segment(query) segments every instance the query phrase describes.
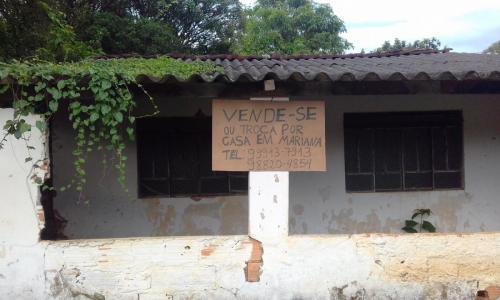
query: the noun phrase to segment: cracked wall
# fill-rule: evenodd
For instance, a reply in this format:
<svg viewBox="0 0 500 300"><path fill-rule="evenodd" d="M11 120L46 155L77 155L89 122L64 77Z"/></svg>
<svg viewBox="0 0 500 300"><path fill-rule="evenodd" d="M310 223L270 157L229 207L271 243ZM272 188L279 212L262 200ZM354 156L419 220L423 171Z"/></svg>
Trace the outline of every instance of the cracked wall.
<svg viewBox="0 0 500 300"><path fill-rule="evenodd" d="M471 232L500 230L500 219L496 217L500 212L500 203L497 196L500 192L496 179L500 177L500 168L493 167L500 161L500 123L496 120L500 114L500 104L498 96L478 95L407 95L403 96L337 96L333 98L318 95L315 99L326 99L327 123L327 172L298 172L290 174L290 233L295 234L333 234L375 232L398 233L404 222L416 208L431 208L435 214L430 218L440 232ZM464 111L465 190L375 193L345 193L342 117L344 112L392 111L414 110L457 109ZM71 191L62 192L54 199L56 209L69 221L65 231L69 238L89 238L186 235L215 235L248 234L248 200L246 196L206 198L197 201L187 198L167 198L137 199L135 145L131 144L127 148L127 182L130 192L125 194L114 179L113 172L103 174L100 165L100 156L90 156L89 185L93 187L85 192L90 204L77 203L78 195ZM56 120L54 127L54 180L56 185L63 185L72 171L71 149L67 147L73 141L69 125ZM190 116L201 110L206 115L210 114L210 98L195 99L191 98L161 99L157 101L169 115Z"/></svg>
<svg viewBox="0 0 500 300"><path fill-rule="evenodd" d="M398 235L375 234L327 236L323 235L292 236L277 244L262 244L263 252L256 251L260 246L246 236L210 237L186 237L42 242L37 248L39 255L31 259L38 262L30 269L32 282L20 282L14 287L0 284L2 294L23 299L164 299L168 295L175 299L398 299L474 299L478 290L500 285L500 265L497 259L500 255L500 234L496 233L454 235L436 234ZM25 251L21 254L16 247L7 250L9 261L15 262L9 266L10 274L5 272L6 268L0 264L0 272L9 279L14 269L26 268L26 264L15 260L14 256L25 258L29 254ZM249 282L244 271L250 258L263 255L259 281ZM23 295L29 287L35 293Z"/></svg>
<svg viewBox="0 0 500 300"><path fill-rule="evenodd" d="M274 243L264 241L258 245L247 236L207 236L110 239L55 241L39 241L37 236L40 226L37 216L37 196L29 193L37 191L37 187L26 181L28 169L13 158L22 153L20 143L8 142L13 152L0 152L1 169L0 174L4 190L1 197L0 225L0 295L6 299L97 299L283 299L473 299L477 291L500 285L500 233L390 235L386 234L324 235L291 236ZM259 264L259 281L249 282L245 268L250 260ZM174 217L167 205L164 211L156 220L160 224ZM308 206L290 208L297 214L307 214ZM41 139L35 146L43 146ZM0 110L0 120L4 111Z"/></svg>

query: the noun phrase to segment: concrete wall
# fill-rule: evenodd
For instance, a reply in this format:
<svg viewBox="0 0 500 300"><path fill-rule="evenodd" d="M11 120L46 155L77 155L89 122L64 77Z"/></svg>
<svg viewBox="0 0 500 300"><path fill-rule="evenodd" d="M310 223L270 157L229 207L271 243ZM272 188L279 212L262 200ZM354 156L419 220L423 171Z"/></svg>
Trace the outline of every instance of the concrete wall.
<svg viewBox="0 0 500 300"><path fill-rule="evenodd" d="M16 161L18 156L24 157L24 142L9 139L9 149L0 150L0 186L1 190L0 233L0 299L95 299L323 299L473 299L478 290L500 285L500 233L456 234L429 234L395 235L384 234L340 235L314 235L285 237L277 243L267 242L258 243L247 236L209 236L58 241L38 241L37 235L42 223L37 220L37 186L25 179L30 175L29 165ZM248 261L255 256L261 256L262 264L259 282L246 282L244 269ZM29 143L37 148L35 157L43 158L44 140L34 132ZM0 125L11 116L12 110L0 110Z"/></svg>
<svg viewBox="0 0 500 300"><path fill-rule="evenodd" d="M434 213L431 219L439 232L464 232L495 231L500 229L500 202L498 198L500 187L497 182L500 175L500 144L500 101L499 96L465 95L413 95L409 96L360 96L316 97L327 101L327 172L290 173L290 230L292 234L356 233L373 232L397 233L415 208L431 208ZM346 193L344 175L343 112L443 110L447 109L463 110L464 122L465 190L409 192ZM71 190L60 194L55 199L55 208L69 221L65 233L71 238L220 234L247 234L248 206L247 196L233 197L207 198L197 202L187 198L175 198L137 199L136 150L134 143L128 146L127 182L130 192L125 194L115 181L113 172L103 173L100 155L93 155L89 164L89 184L83 198ZM67 183L73 171L71 153L72 131L62 117L55 121L53 140L54 181L57 186ZM172 116L191 116L200 110L210 115L210 99L158 99L163 114Z"/></svg>
<svg viewBox="0 0 500 300"><path fill-rule="evenodd" d="M500 235L493 233L467 235L433 235L419 234L398 236L378 235L293 236L276 245L263 244L263 264L259 282L245 282L244 268L253 251L254 244L246 236L208 237L184 237L43 242L26 252L14 247L6 248L0 258L0 272L4 275L0 280L0 292L5 299L182 299L369 299L474 299L478 290L500 285Z"/></svg>
<svg viewBox="0 0 500 300"><path fill-rule="evenodd" d="M54 206L62 216L68 220L67 226L64 231L68 238L94 238L177 235L246 234L248 221L248 205L247 196L238 196L207 198L197 201L187 198L155 198L137 199L137 160L135 143L130 143L124 153L128 158L126 184L130 193L125 193L116 180L116 174L113 167L105 171L102 163L103 153L94 153L89 156L87 167L87 187L82 195L73 190L60 192L54 200ZM74 173L72 152L73 138L73 131L64 114L59 114L53 124L52 142L53 154L54 186L58 187L70 183ZM193 116L200 110L209 116L211 100L207 99L181 99L177 101L160 98L157 102L161 109L163 116ZM146 110L149 105L144 105L146 111L137 113L151 113Z"/></svg>
<svg viewBox="0 0 500 300"><path fill-rule="evenodd" d="M500 96L415 95L410 96L366 96L336 97L327 101L327 173L292 173L290 177L290 222L291 232L300 234L313 233L332 233L399 232L405 220L411 216L413 210L417 208L430 208L434 213L431 219L436 226L438 232L463 232L496 231L500 230L500 184ZM465 190L402 192L346 193L345 188L343 135L343 113L348 112L406 111L421 111L424 110L462 110L464 119L464 168Z"/></svg>
<svg viewBox="0 0 500 300"><path fill-rule="evenodd" d="M44 225L38 222L38 214L43 212L39 202L39 190L37 186L30 177L36 174L41 177L44 177L45 169L32 169L33 163L38 162L39 165L43 165L43 161L45 157L46 149L44 142L45 138L38 129L34 128L30 133L26 133L24 137L29 137L31 141L18 140L9 135L4 145L4 149L0 149L0 211L9 213L0 216L1 240L8 241L19 244L34 244L38 239L39 232L39 227ZM0 128L2 130L6 120L13 118L13 109L0 109ZM34 116L25 117L26 122L34 125L38 118ZM4 131L0 130L0 139L4 137ZM33 161L25 162L26 157L31 157ZM34 147L28 153L27 145ZM23 232L23 236L18 234L18 230Z"/></svg>
<svg viewBox="0 0 500 300"><path fill-rule="evenodd" d="M42 249L38 243L40 230L44 225L43 210L39 201L39 187L30 179L32 175L44 176L45 170L32 170L33 163L45 159L45 137L35 128L31 133L27 133L25 137L30 139L27 143L23 140L18 140L9 136L4 144L5 148L0 150L0 299L16 299L8 296L12 293L16 295L26 295L26 300L31 296L39 299L43 290L43 275L41 271L43 263L43 254ZM13 109L0 109L0 138L4 137L3 127L6 120L13 118ZM38 117L30 116L25 118L28 123L35 124ZM30 156L34 159L30 162L25 162L25 158ZM28 154L27 144L34 147Z"/></svg>

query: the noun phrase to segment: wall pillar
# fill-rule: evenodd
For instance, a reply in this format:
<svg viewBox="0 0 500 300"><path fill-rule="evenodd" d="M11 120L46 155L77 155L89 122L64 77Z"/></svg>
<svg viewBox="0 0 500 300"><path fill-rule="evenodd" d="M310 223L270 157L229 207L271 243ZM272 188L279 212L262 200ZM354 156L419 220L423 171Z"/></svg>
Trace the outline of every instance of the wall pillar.
<svg viewBox="0 0 500 300"><path fill-rule="evenodd" d="M270 244L276 244L288 236L289 212L289 172L277 171L260 171L256 172L249 172L249 236L263 243ZM252 98L251 101L289 101L288 97L270 97L268 98ZM274 81L269 80L265 82L265 90L274 90Z"/></svg>
<svg viewBox="0 0 500 300"><path fill-rule="evenodd" d="M288 231L289 191L289 172L275 171L267 171L263 172L249 172L249 236L263 243L272 244L278 243L284 238L288 237Z"/></svg>

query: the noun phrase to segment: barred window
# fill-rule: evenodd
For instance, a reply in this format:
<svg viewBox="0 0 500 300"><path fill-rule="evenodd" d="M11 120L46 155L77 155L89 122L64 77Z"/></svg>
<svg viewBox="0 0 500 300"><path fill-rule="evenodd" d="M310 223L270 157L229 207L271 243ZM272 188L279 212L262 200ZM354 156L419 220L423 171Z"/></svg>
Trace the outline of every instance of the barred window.
<svg viewBox="0 0 500 300"><path fill-rule="evenodd" d="M160 118L138 119L137 124L137 146L139 193L139 197L149 197L158 196L171 197L212 196L246 194L248 189L248 172L213 172L211 166L211 117L172 117L170 118Z"/></svg>
<svg viewBox="0 0 500 300"><path fill-rule="evenodd" d="M441 111L437 112L366 113L348 113L344 115L344 127L346 190L350 192L389 191L432 190L445 189L458 189L463 188L463 149L462 116L461 111Z"/></svg>

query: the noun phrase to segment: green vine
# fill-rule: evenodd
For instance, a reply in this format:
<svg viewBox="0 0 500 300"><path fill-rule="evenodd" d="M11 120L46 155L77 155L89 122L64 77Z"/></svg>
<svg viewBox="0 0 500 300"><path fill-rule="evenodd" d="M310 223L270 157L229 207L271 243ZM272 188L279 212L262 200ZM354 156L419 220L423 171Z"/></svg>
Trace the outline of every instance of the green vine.
<svg viewBox="0 0 500 300"><path fill-rule="evenodd" d="M88 152L104 149L111 152L113 164L118 172L118 181L125 190L125 163L128 158L124 155L125 139L134 139L134 123L136 118L141 117L133 114L136 102L130 88L135 87L144 94L154 109L153 115L158 113L158 108L149 94L140 83L140 78L144 76L160 78L170 74L181 80L186 79L195 74L214 72L216 68L213 64L199 62L195 63L188 63L165 57L147 59L139 58L98 60L88 60L72 63L24 62L0 63L0 93L10 92L14 114L12 120L7 120L4 126L5 134L0 137L0 149L2 149L9 135L28 141L27 135L35 128L46 134L49 122L60 109L67 106L69 118L74 129L76 146L73 152L74 158L75 177L70 185L59 188L63 190L73 185L77 191L83 191L86 181L85 165ZM25 117L35 113L41 114L43 119L31 125ZM43 180L35 178L35 182L42 184ZM32 147L27 144L28 152ZM33 159L28 157L26 162Z"/></svg>

